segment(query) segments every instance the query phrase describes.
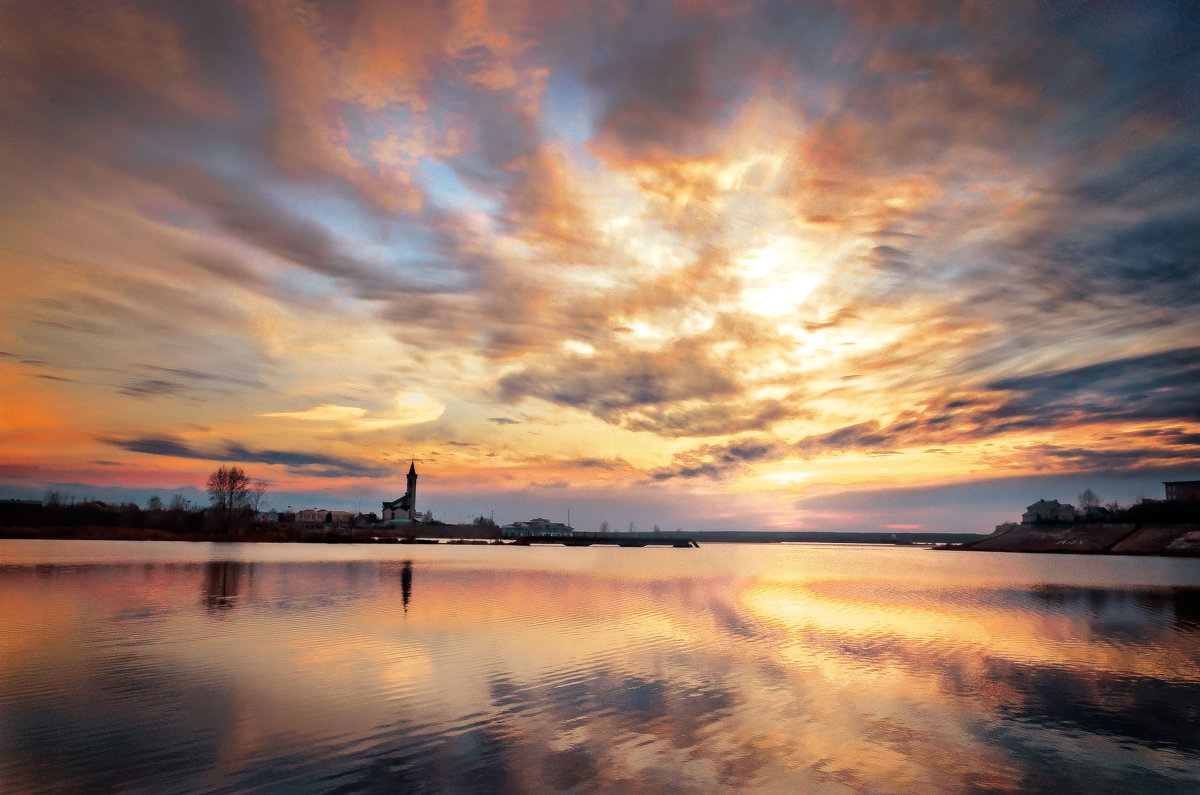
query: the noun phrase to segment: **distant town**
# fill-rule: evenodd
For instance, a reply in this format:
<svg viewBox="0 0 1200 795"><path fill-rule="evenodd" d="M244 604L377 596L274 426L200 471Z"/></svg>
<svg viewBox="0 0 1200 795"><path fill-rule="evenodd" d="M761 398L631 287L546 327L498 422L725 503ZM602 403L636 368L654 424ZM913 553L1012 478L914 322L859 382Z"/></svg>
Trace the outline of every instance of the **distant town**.
<svg viewBox="0 0 1200 795"><path fill-rule="evenodd" d="M597 531L586 531L540 517L498 525L490 516L477 516L462 525L436 520L431 510L418 510L418 473L413 460L407 471L405 492L394 500L382 502L379 512L358 512L320 507L281 511L261 508L268 484L250 479L239 466L221 466L207 479L210 506L196 505L175 494L168 504L153 496L146 505L75 499L51 490L40 500L0 500L0 537L237 541L395 543L463 543L595 545L693 547L701 542L784 543L845 543L935 546L940 549L1022 552L1070 552L1098 554L1200 555L1200 480L1165 482L1164 499L1142 499L1131 505L1105 504L1089 489L1079 495L1077 506L1043 498L1029 505L1017 522L1001 523L991 534L918 532L663 531L610 530L605 522Z"/></svg>
<svg viewBox="0 0 1200 795"><path fill-rule="evenodd" d="M1089 489L1079 495L1078 505L1064 504L1052 499L1041 499L1028 506L1018 522L1001 523L990 536L941 548L975 551L1146 555L1200 556L1200 480L1164 482L1164 499L1144 498L1125 508L1115 503L1101 504L1100 498Z"/></svg>

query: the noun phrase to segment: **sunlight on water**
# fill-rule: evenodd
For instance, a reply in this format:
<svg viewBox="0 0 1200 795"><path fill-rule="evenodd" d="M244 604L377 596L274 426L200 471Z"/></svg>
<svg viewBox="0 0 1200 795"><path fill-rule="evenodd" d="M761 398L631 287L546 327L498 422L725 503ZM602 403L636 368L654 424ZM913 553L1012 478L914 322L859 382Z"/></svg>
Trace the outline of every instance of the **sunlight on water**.
<svg viewBox="0 0 1200 795"><path fill-rule="evenodd" d="M521 791L623 789L928 792L977 790L1196 791L1200 784L1200 561L938 553L920 549L799 546L708 546L701 550L418 546L232 545L5 541L0 547L0 792L52 789L184 791L253 789Z"/></svg>

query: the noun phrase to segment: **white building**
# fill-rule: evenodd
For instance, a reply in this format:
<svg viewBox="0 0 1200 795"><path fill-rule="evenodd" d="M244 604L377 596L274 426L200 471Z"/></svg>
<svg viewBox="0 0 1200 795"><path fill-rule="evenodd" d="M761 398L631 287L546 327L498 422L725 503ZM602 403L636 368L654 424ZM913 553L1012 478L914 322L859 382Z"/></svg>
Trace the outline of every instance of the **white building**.
<svg viewBox="0 0 1200 795"><path fill-rule="evenodd" d="M1029 506L1022 516L1022 524L1049 523L1073 523L1075 519L1075 510L1073 506L1068 504L1061 504L1056 500L1047 500L1043 499Z"/></svg>
<svg viewBox="0 0 1200 795"><path fill-rule="evenodd" d="M502 537L509 538L528 536L556 536L569 537L573 535L573 528L565 524L552 522L543 518L536 518L528 521L512 523L501 528Z"/></svg>

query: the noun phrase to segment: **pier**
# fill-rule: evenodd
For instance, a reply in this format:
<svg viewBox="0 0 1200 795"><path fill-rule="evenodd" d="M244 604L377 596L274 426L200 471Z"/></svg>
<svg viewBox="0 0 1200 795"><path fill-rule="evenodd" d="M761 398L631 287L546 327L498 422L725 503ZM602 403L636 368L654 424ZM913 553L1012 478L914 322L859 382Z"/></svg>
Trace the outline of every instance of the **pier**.
<svg viewBox="0 0 1200 795"><path fill-rule="evenodd" d="M570 535L543 535L533 534L522 536L512 543L521 545L544 544L560 544L566 546L612 546L638 548L650 546L681 548L698 548L699 544L691 537L676 532L583 532L577 531Z"/></svg>

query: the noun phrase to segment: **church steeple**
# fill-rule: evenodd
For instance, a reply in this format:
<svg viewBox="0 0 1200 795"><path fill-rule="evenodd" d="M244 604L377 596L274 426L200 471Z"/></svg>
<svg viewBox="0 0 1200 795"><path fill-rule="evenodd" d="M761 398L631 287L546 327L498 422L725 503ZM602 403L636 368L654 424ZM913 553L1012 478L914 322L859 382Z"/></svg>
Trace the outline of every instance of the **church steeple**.
<svg viewBox="0 0 1200 795"><path fill-rule="evenodd" d="M383 518L386 521L401 521L405 519L409 521L415 521L416 515L416 488L418 476L415 469L415 458L410 461L410 468L407 474L407 486L405 494L398 499L391 502L382 503Z"/></svg>
<svg viewBox="0 0 1200 795"><path fill-rule="evenodd" d="M405 497L407 506L409 520L415 520L416 514L416 488L418 475L415 470L415 458L410 463L410 468L407 477L407 488Z"/></svg>

